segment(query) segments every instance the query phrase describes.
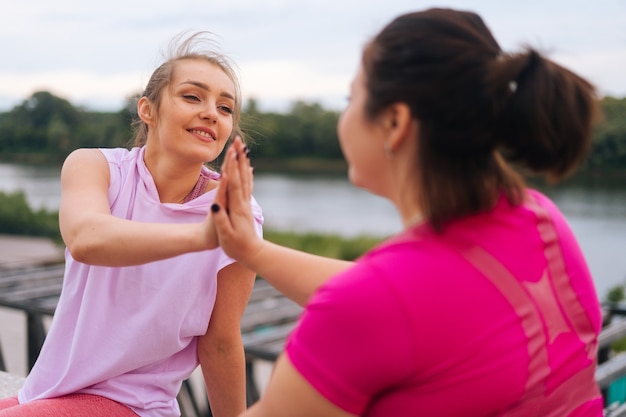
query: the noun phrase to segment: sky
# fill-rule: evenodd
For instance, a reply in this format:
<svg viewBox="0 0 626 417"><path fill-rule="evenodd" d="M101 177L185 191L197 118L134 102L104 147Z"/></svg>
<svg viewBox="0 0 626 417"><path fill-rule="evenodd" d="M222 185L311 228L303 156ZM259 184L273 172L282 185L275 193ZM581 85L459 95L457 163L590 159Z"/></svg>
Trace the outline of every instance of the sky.
<svg viewBox="0 0 626 417"><path fill-rule="evenodd" d="M480 14L506 52L517 52L525 45L531 45L546 53L550 58L584 76L597 86L600 94L626 98L626 0L487 0L438 2L414 0L238 0L231 1L195 0L160 1L118 0L87 1L83 0L18 0L2 8L0 16L0 111L8 111L37 91L45 90L68 100L73 104L93 111L116 111L122 108L127 97L142 90L151 73L162 61L162 54L173 37L182 32L203 30L212 32L221 52L229 56L237 65L241 80L244 100L256 99L262 111L286 111L295 100L318 102L326 107L339 110L345 105L350 82L357 67L363 44L398 14L434 7L446 7L473 11Z"/></svg>

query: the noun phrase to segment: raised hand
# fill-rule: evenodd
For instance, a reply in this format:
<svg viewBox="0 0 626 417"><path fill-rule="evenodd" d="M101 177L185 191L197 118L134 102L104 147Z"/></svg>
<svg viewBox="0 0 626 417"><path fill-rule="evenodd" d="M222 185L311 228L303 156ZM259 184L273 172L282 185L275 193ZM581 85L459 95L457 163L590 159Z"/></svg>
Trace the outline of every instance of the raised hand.
<svg viewBox="0 0 626 417"><path fill-rule="evenodd" d="M250 204L252 194L253 182L252 170L247 149L239 137L237 136L227 151L222 168L222 175L214 203L211 209L211 219L216 231L219 244L228 255L245 265L261 248L263 241L257 234L255 227L255 223Z"/></svg>

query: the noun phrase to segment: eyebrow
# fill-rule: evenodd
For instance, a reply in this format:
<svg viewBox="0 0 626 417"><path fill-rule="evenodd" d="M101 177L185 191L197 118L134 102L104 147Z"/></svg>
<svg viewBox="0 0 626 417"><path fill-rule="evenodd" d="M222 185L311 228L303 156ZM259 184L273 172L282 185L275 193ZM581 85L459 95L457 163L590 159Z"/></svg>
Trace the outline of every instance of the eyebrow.
<svg viewBox="0 0 626 417"><path fill-rule="evenodd" d="M190 84L200 88L206 91L211 91L211 90L208 85L198 81L188 80L190 81L185 81L180 83L179 85ZM231 94L225 91L224 91L220 93L220 96L231 99L231 100L235 100L235 97Z"/></svg>

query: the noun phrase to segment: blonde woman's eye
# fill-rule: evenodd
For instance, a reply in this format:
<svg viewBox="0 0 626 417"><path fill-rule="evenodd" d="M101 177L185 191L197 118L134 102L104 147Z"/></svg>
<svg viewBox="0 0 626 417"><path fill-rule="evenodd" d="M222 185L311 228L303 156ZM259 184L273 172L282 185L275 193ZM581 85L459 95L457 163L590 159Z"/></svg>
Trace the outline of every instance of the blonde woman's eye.
<svg viewBox="0 0 626 417"><path fill-rule="evenodd" d="M200 100L196 95L190 94L186 94L182 96L187 100L194 101L200 101Z"/></svg>
<svg viewBox="0 0 626 417"><path fill-rule="evenodd" d="M228 106L219 106L220 109L226 113L231 114L233 113L233 109L232 109Z"/></svg>

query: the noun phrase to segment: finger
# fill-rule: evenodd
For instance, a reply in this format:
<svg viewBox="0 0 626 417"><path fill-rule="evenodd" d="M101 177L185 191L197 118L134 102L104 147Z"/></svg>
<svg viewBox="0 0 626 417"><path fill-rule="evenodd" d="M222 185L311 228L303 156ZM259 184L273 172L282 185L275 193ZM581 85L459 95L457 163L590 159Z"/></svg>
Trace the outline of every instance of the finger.
<svg viewBox="0 0 626 417"><path fill-rule="evenodd" d="M248 232L249 225L253 224L253 216L251 210L250 201L249 186L244 186L244 181L249 175L249 164L248 159L243 152L244 148L241 143L235 145L241 153L229 161L229 185L228 189L229 211L230 221L234 232L241 230L244 234Z"/></svg>
<svg viewBox="0 0 626 417"><path fill-rule="evenodd" d="M251 166L248 158L246 158L247 161L241 172L242 180L242 186L246 197L249 201L252 197L253 181L253 170Z"/></svg>
<svg viewBox="0 0 626 417"><path fill-rule="evenodd" d="M209 217L208 221L204 221L205 229L204 231L207 244L207 249L213 249L219 246L219 239L213 216L213 211L211 210L208 215ZM213 204L216 205L215 201Z"/></svg>
<svg viewBox="0 0 626 417"><path fill-rule="evenodd" d="M238 186L236 176L232 173L236 174L237 166L236 148L231 144L225 155L223 163L222 171L219 185L214 202L217 206L212 206L211 209L214 214L219 211L224 218L223 221L232 226L229 216L231 204L231 195Z"/></svg>
<svg viewBox="0 0 626 417"><path fill-rule="evenodd" d="M249 168L248 175L249 179L250 189L249 191L251 196L253 195L254 181L254 169L252 166Z"/></svg>
<svg viewBox="0 0 626 417"><path fill-rule="evenodd" d="M220 181L216 195L215 200L218 204L222 205L224 208L228 208L228 197L227 199L228 191L228 173L230 165L229 162L232 158L229 157L234 151L231 146L226 152L222 165Z"/></svg>
<svg viewBox="0 0 626 417"><path fill-rule="evenodd" d="M214 202L211 207L211 226L215 231L217 238L218 242L222 245L222 239L225 239L232 234L232 225L229 217L225 208L220 203Z"/></svg>
<svg viewBox="0 0 626 417"><path fill-rule="evenodd" d="M242 192L245 199L249 201L251 197L251 190L252 186L251 182L252 178L250 176L250 166L249 149L242 142L238 145L239 155L239 172L241 180Z"/></svg>
<svg viewBox="0 0 626 417"><path fill-rule="evenodd" d="M233 143L232 152L227 155L228 161L228 165L227 172L229 180L228 193L228 202L229 208L237 207L240 203L240 199L242 198L242 190L240 166L245 158L240 156L241 154L241 142L239 138L235 138Z"/></svg>
<svg viewBox="0 0 626 417"><path fill-rule="evenodd" d="M224 207L227 207L228 201L227 197L228 185L228 175L223 169L220 177L218 186L214 200L214 203L220 204Z"/></svg>

